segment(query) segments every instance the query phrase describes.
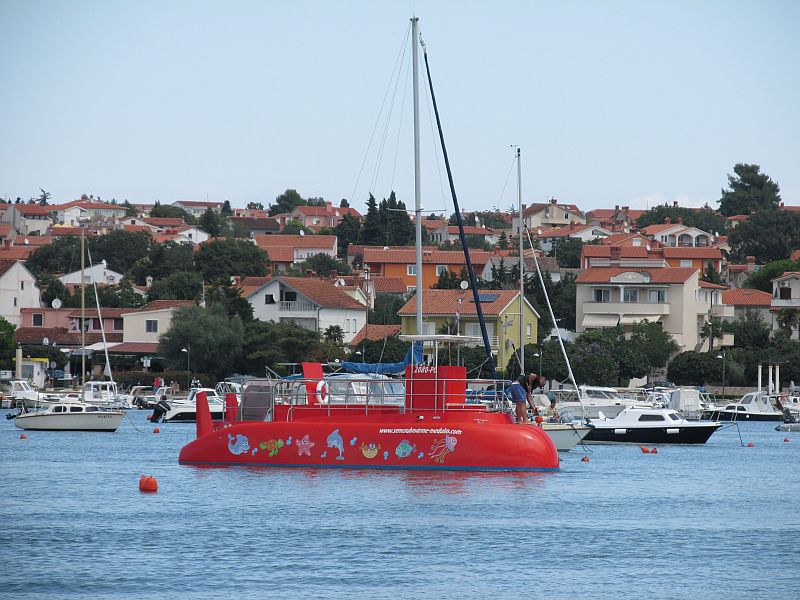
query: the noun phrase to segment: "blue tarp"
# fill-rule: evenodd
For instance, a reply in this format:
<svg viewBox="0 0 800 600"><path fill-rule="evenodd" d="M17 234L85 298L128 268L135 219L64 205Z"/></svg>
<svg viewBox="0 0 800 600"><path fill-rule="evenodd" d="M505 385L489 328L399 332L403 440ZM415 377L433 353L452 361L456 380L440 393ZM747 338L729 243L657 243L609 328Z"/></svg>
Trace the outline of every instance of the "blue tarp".
<svg viewBox="0 0 800 600"><path fill-rule="evenodd" d="M412 350L413 352L413 364L424 364L422 342L413 342L407 353L403 362L393 363L369 363L347 362L342 362L342 368L349 372L356 373L373 373L386 375L403 373L406 366L412 364Z"/></svg>

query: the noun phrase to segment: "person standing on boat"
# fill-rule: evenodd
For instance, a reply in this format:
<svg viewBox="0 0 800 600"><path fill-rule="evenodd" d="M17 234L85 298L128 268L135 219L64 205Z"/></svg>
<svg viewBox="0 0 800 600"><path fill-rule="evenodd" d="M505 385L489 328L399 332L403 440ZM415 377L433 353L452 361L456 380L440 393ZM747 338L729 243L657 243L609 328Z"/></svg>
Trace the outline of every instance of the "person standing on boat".
<svg viewBox="0 0 800 600"><path fill-rule="evenodd" d="M513 382L509 388L509 396L515 407L516 423L528 423L527 412L526 406L529 401L530 395L528 388L528 380L525 375L521 375Z"/></svg>

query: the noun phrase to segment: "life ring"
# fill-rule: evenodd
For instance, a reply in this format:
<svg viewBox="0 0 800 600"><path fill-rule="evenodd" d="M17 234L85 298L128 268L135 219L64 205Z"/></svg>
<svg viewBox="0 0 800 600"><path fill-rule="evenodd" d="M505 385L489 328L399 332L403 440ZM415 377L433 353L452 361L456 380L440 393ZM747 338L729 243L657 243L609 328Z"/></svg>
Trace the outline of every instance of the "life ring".
<svg viewBox="0 0 800 600"><path fill-rule="evenodd" d="M323 403L327 403L329 398L328 385L326 381L321 379L317 384L316 389L317 396L318 402Z"/></svg>

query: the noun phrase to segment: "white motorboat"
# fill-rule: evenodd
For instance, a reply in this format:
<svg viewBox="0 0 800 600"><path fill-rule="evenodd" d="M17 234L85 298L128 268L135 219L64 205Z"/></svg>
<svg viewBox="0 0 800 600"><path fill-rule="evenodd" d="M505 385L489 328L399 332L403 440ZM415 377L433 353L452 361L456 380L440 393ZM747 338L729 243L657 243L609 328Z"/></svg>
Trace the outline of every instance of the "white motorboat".
<svg viewBox="0 0 800 600"><path fill-rule="evenodd" d="M722 424L715 421L690 421L677 411L670 409L641 406L626 407L613 418L602 417L588 420L588 424L592 429L585 439L586 443L625 443L648 444L704 444L709 438Z"/></svg>
<svg viewBox="0 0 800 600"><path fill-rule="evenodd" d="M126 396L119 393L116 382L112 380L90 380L85 383L82 390L83 396L83 400L88 403L101 407L110 408L132 408L130 396Z"/></svg>
<svg viewBox="0 0 800 600"><path fill-rule="evenodd" d="M84 402L63 400L59 402L48 403L45 408L38 410L29 410L22 408L22 412L15 417L15 426L24 430L77 431L116 431L124 415L123 411L104 410L95 405Z"/></svg>
<svg viewBox="0 0 800 600"><path fill-rule="evenodd" d="M545 430L555 445L559 452L570 450L583 441L591 430L590 426L584 425L578 421L566 422L568 423L556 422L545 422L541 423L541 427Z"/></svg>
<svg viewBox="0 0 800 600"><path fill-rule="evenodd" d="M785 418L783 412L774 407L767 391L754 391L746 394L740 399L723 407L713 407L703 413L704 418L725 421L781 421Z"/></svg>
<svg viewBox="0 0 800 600"><path fill-rule="evenodd" d="M613 417L620 413L623 409L636 403L636 399L625 397L616 388L581 385L580 389L581 399L578 399L575 390L561 390L552 392L557 399L556 410L561 414L570 414L579 418L598 418L601 414Z"/></svg>
<svg viewBox="0 0 800 600"><path fill-rule="evenodd" d="M11 380L9 383L9 392L7 396L9 402L7 408L19 408L32 409L43 399L43 395L38 392L27 380Z"/></svg>
<svg viewBox="0 0 800 600"><path fill-rule="evenodd" d="M176 399L170 402L162 398L157 403L152 413L151 422L196 422L196 397L198 393L205 391L211 413L212 419L220 420L224 418L224 398L218 396L215 390L211 388L191 388L186 399Z"/></svg>
<svg viewBox="0 0 800 600"><path fill-rule="evenodd" d="M708 399L707 395L702 393L695 388L678 388L672 390L668 397L666 407L681 413L686 418L692 420L698 420L702 418L704 414L716 408Z"/></svg>

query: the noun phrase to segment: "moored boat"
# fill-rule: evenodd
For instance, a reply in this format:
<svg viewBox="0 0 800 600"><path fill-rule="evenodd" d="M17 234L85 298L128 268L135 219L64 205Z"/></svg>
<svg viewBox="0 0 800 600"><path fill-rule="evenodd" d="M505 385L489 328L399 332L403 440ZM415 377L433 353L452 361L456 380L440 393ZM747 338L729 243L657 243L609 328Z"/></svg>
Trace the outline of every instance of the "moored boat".
<svg viewBox="0 0 800 600"><path fill-rule="evenodd" d="M165 394L158 398L151 417L151 422L195 422L197 408L196 403L197 395L201 392L205 393L206 403L210 408L212 419L222 420L224 413L224 400L211 388L191 388L186 398L167 400Z"/></svg>
<svg viewBox="0 0 800 600"><path fill-rule="evenodd" d="M711 408L703 412L703 418L724 421L782 421L784 417L783 412L774 407L767 392L763 391L754 391L746 394L740 399L735 402L729 403L722 407Z"/></svg>
<svg viewBox="0 0 800 600"><path fill-rule="evenodd" d="M671 409L634 406L626 408L613 418L588 419L591 430L585 439L585 443L626 443L649 444L704 444L717 429L721 428L721 423L713 421L689 421L681 414Z"/></svg>
<svg viewBox="0 0 800 600"><path fill-rule="evenodd" d="M44 409L30 411L23 408L21 413L15 416L15 427L26 430L77 431L104 431L111 432L116 431L124 415L123 411L104 410L93 404L79 401L69 401L65 400L48 404Z"/></svg>

